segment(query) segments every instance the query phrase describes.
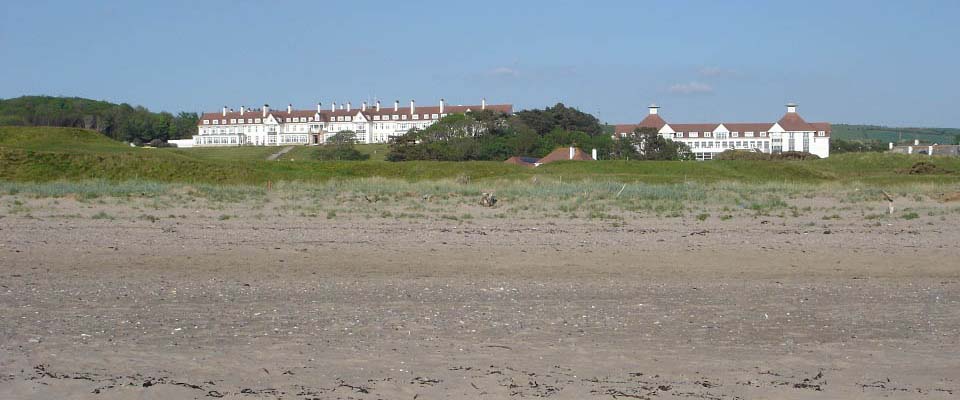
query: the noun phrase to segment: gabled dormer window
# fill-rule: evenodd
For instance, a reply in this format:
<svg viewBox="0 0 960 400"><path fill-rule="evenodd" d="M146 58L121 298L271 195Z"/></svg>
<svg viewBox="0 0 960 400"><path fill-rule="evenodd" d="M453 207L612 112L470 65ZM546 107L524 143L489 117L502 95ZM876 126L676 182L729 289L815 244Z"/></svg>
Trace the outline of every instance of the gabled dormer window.
<svg viewBox="0 0 960 400"><path fill-rule="evenodd" d="M209 125L209 120L203 120L203 124L205 125Z"/></svg>

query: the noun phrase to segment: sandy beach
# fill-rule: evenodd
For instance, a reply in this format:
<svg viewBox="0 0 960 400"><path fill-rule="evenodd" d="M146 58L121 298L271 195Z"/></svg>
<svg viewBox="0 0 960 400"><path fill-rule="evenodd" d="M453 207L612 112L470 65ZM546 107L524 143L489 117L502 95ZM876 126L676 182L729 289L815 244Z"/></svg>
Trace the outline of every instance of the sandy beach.
<svg viewBox="0 0 960 400"><path fill-rule="evenodd" d="M143 218L142 204L92 204L68 199L26 199L33 212L4 215L0 225L0 399L243 398L324 399L405 399L546 397L561 399L606 398L784 398L953 398L960 393L960 273L957 244L960 227L937 218L866 220L855 210L838 211L836 218L735 215L728 219L629 217L621 220L493 217L477 206L469 220L341 216L308 218L287 214L258 218L244 205L163 210L157 218ZM109 210L111 218L88 218L100 209ZM954 207L926 200L931 209Z"/></svg>

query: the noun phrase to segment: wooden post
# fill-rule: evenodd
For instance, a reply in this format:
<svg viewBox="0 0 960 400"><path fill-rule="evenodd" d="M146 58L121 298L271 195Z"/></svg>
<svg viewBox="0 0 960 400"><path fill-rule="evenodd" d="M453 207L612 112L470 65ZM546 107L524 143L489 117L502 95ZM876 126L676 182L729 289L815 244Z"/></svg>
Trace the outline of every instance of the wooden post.
<svg viewBox="0 0 960 400"><path fill-rule="evenodd" d="M882 191L883 194L885 198L888 202L888 211L891 216L894 212L894 201L891 195L884 191Z"/></svg>

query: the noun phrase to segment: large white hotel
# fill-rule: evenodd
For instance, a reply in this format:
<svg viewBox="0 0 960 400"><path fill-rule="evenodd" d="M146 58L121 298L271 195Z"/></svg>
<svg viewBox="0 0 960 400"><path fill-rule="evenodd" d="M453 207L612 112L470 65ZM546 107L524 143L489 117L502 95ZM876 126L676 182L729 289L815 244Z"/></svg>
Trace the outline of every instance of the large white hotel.
<svg viewBox="0 0 960 400"><path fill-rule="evenodd" d="M290 104L285 110L271 110L268 104L259 109L249 109L242 107L237 111L225 107L219 112L202 114L198 122L198 134L188 141L182 141L184 145L201 147L210 146L241 146L246 145L269 146L323 144L330 136L343 131L354 131L359 143L387 143L391 137L402 135L413 128L423 129L448 115L473 111L490 110L512 114L512 104L487 104L485 98L479 105L447 105L442 98L437 106L418 106L412 99L407 107L400 107L399 101L395 101L392 106L382 107L379 100L370 106L365 102L355 109L350 102L338 105L334 103L325 109L319 102L315 110L294 110Z"/></svg>
<svg viewBox="0 0 960 400"><path fill-rule="evenodd" d="M786 151L799 151L811 153L823 158L829 157L829 142L831 134L831 124L827 122L806 122L797 112L797 104L787 104L786 114L776 123L668 123L659 115L659 107L655 105L649 106L649 114L638 124L615 125L615 133L620 136L630 134L637 128L652 128L665 138L684 143L690 148L698 160L706 160L713 159L715 155L730 149L754 151L766 153L778 153Z"/></svg>

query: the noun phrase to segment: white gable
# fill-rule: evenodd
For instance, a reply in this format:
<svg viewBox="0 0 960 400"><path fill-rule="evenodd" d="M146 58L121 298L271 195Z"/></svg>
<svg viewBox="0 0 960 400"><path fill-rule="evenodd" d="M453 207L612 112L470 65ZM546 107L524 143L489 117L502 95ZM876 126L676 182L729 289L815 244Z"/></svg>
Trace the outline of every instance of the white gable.
<svg viewBox="0 0 960 400"><path fill-rule="evenodd" d="M669 124L665 124L659 131L658 133L663 134L667 133L668 134L674 134L675 132L670 126Z"/></svg>
<svg viewBox="0 0 960 400"><path fill-rule="evenodd" d="M778 124L780 123L776 123L770 128L769 128L768 132L787 132Z"/></svg>
<svg viewBox="0 0 960 400"><path fill-rule="evenodd" d="M721 123L713 130L714 133L721 132L729 132L729 129L727 128Z"/></svg>
<svg viewBox="0 0 960 400"><path fill-rule="evenodd" d="M354 117L353 121L356 122L367 122L367 120L363 114L362 112L358 112L356 116Z"/></svg>

